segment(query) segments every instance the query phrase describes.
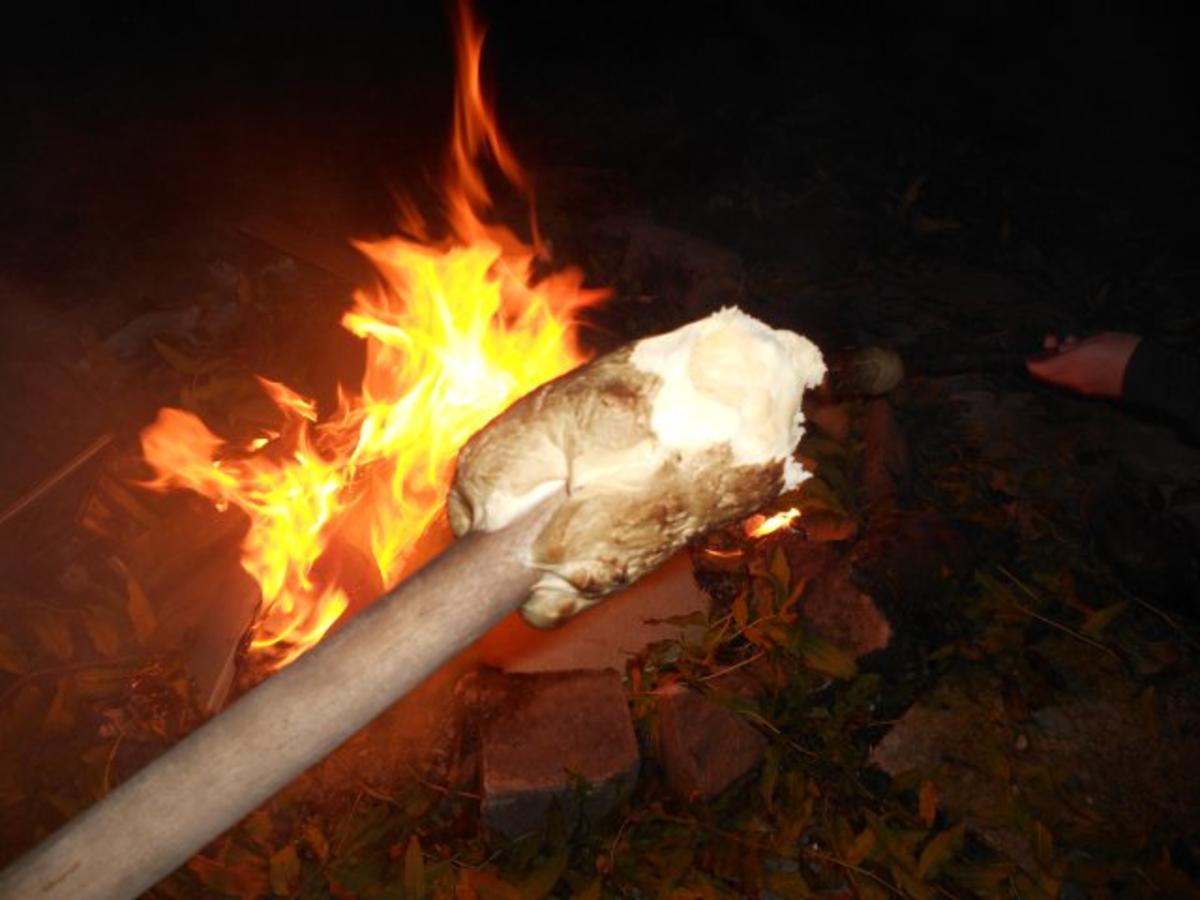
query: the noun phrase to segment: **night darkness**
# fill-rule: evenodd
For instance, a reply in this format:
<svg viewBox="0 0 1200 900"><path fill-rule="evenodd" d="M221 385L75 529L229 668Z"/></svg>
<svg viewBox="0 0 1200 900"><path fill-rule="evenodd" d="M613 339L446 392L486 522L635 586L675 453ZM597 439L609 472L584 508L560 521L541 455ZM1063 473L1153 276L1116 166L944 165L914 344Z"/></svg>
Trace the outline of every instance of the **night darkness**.
<svg viewBox="0 0 1200 900"><path fill-rule="evenodd" d="M614 299L589 315L583 342L594 350L680 324L722 305L711 278L758 318L811 335L834 363L871 344L902 354L910 375L883 401L832 386L800 452L817 466L820 489L797 501L816 524L746 551L749 569L697 572L716 609L742 626L705 664L719 670L759 654L775 668L753 673L755 722L771 749L735 796L688 803L650 751L624 819L561 847L551 837L494 855L477 829L478 803L416 801L376 765L368 800L348 782L271 806L271 829L205 851L230 869L227 896L367 897L413 878L412 835L420 835L428 897L457 880L486 897L480 870L527 887L562 862L542 896L803 896L799 883L826 896L1035 896L1168 896L1197 889L1200 791L1190 760L1200 731L1195 665L1200 577L1200 463L1195 366L1157 369L1164 403L1081 399L1033 380L1021 364L1047 333L1136 332L1186 356L1200 341L1195 215L1200 197L1194 32L1164 4L1028 3L478 2L488 32L484 68L501 129L532 176L555 265L580 265L590 285L614 285ZM268 217L333 245L394 232L398 196L435 215L455 89L449 6L424 4L110 4L8 20L0 44L0 360L0 511L102 433L113 443L14 518L0 521L0 702L0 866L96 797L96 778L126 778L195 724L170 641L146 642L127 608L129 531L89 525L105 485L139 479L135 435L156 411L235 366L293 384L328 409L339 383L353 383L363 367L360 345L336 326L350 290L320 259L285 260L288 248L248 237L242 225ZM850 663L748 637L736 603L779 559L811 608L864 601L890 624L892 638ZM201 327L166 335L185 361L122 328L192 304L204 309ZM912 749L923 741L970 756L964 733L1002 749L966 764L1006 783L1000 792ZM710 690L699 662L650 655L637 661L647 686L675 679ZM216 870L192 868L150 896L211 896ZM136 661L91 695L65 674L132 655ZM478 791L466 738L442 778L471 798ZM528 235L522 198L495 178L498 216ZM648 223L697 239L684 259L638 230ZM112 746L113 708L127 721L167 723ZM634 717L645 749L659 734L638 698ZM141 507L106 502L106 515L138 519ZM279 848L295 845L296 869L277 870ZM888 734L890 762L869 756Z"/></svg>

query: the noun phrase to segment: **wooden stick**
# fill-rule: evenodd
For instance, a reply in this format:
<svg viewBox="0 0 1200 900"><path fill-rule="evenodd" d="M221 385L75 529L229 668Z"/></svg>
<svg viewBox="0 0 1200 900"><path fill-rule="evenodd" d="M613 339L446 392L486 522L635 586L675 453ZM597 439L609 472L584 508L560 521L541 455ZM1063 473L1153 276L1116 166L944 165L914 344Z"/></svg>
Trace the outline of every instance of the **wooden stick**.
<svg viewBox="0 0 1200 900"><path fill-rule="evenodd" d="M0 874L0 898L84 899L137 896L184 863L188 858L346 740L524 601L539 574L526 565L529 545L561 498L560 494L501 531L468 535L289 667L269 678Z"/></svg>

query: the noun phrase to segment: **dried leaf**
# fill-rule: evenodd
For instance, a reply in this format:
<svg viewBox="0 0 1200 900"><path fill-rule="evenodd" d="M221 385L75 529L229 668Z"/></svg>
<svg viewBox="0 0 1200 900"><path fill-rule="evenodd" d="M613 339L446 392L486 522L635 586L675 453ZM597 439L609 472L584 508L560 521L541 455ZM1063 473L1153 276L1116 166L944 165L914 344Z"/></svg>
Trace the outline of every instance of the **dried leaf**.
<svg viewBox="0 0 1200 900"><path fill-rule="evenodd" d="M764 883L767 892L772 896L783 898L783 900L799 900L813 896L813 892L803 877L799 872L779 871L770 871L765 874Z"/></svg>
<svg viewBox="0 0 1200 900"><path fill-rule="evenodd" d="M126 577L127 595L127 612L138 640L142 645L146 645L157 629L158 625L156 617L144 590L138 581L131 574Z"/></svg>
<svg viewBox="0 0 1200 900"><path fill-rule="evenodd" d="M550 895L566 868L568 859L568 851L565 843L550 855L517 885L522 900L542 900Z"/></svg>
<svg viewBox="0 0 1200 900"><path fill-rule="evenodd" d="M260 809L250 814L243 823L242 827L247 837L256 844L265 849L270 847L273 843L274 829L274 823L269 813Z"/></svg>
<svg viewBox="0 0 1200 900"><path fill-rule="evenodd" d="M874 831L869 827L863 829L855 838L846 853L846 861L853 865L857 865L867 858L875 848L877 844L877 838Z"/></svg>
<svg viewBox="0 0 1200 900"><path fill-rule="evenodd" d="M97 653L103 657L114 657L120 649L120 632L107 610L98 606L90 606L83 611L82 621L89 638Z"/></svg>
<svg viewBox="0 0 1200 900"><path fill-rule="evenodd" d="M304 839L312 851L317 860L323 863L328 859L330 847L327 840L317 823L309 822L305 827L303 834Z"/></svg>
<svg viewBox="0 0 1200 900"><path fill-rule="evenodd" d="M958 220L952 217L937 217L918 214L914 221L914 228L918 233L928 235L939 234L960 229L962 225Z"/></svg>
<svg viewBox="0 0 1200 900"><path fill-rule="evenodd" d="M1049 829L1040 821L1034 820L1032 832L1034 854L1036 859L1043 864L1049 863L1054 857L1054 838Z"/></svg>
<svg viewBox="0 0 1200 900"><path fill-rule="evenodd" d="M271 888L274 893L281 896L290 896L296 891L299 885L301 871L299 858L294 845L289 843L274 853L270 858L269 867Z"/></svg>
<svg viewBox="0 0 1200 900"><path fill-rule="evenodd" d="M63 614L56 612L45 612L33 618L32 627L42 648L50 655L60 661L67 661L73 656L74 644L69 626Z"/></svg>
<svg viewBox="0 0 1200 900"><path fill-rule="evenodd" d="M419 839L415 834L409 841L405 852L404 861L403 879L405 900L422 900L425 896L425 882L424 859Z"/></svg>
<svg viewBox="0 0 1200 900"><path fill-rule="evenodd" d="M918 873L922 878L935 874L942 865L953 856L962 845L965 832L965 823L960 823L938 834L925 846L920 855L917 867Z"/></svg>
<svg viewBox="0 0 1200 900"><path fill-rule="evenodd" d="M224 360L206 360L190 356L156 337L151 339L154 346L159 353L170 366L181 373L191 375L200 375L214 370L224 364Z"/></svg>
<svg viewBox="0 0 1200 900"><path fill-rule="evenodd" d="M1128 602L1121 601L1103 608L1090 615L1081 627L1081 632L1094 638L1101 633L1114 621L1122 615L1128 606Z"/></svg>
<svg viewBox="0 0 1200 900"><path fill-rule="evenodd" d="M774 804L774 796L779 774L780 752L777 746L772 745L767 749L762 767L762 772L759 782L759 791L764 804L768 810L772 809Z"/></svg>
<svg viewBox="0 0 1200 900"><path fill-rule="evenodd" d="M518 890L495 873L487 870L474 870L464 869L459 872L459 891L467 896L473 895L482 900L523 900Z"/></svg>
<svg viewBox="0 0 1200 900"><path fill-rule="evenodd" d="M232 867L203 856L192 857L187 864L188 869L207 887L224 894L244 898L259 898L266 894L269 888L269 882L261 867L247 860Z"/></svg>
<svg viewBox="0 0 1200 900"><path fill-rule="evenodd" d="M898 208L901 213L905 213L912 208L919 198L925 184L927 176L923 174L917 176L910 181L900 199Z"/></svg>
<svg viewBox="0 0 1200 900"><path fill-rule="evenodd" d="M775 582L780 596L786 596L791 582L791 572L786 553L781 544L776 546L772 554L769 566L768 573Z"/></svg>
<svg viewBox="0 0 1200 900"><path fill-rule="evenodd" d="M47 731L53 734L61 734L69 731L75 722L74 697L73 686L68 678L60 678L58 682L56 692L43 720L43 725Z"/></svg>
<svg viewBox="0 0 1200 900"><path fill-rule="evenodd" d="M4 633L0 631L0 671L6 672L13 675L23 675L29 671L29 667L24 655L18 649L15 643Z"/></svg>
<svg viewBox="0 0 1200 900"><path fill-rule="evenodd" d="M932 826L936 817L938 805L938 792L936 786L933 782L926 780L921 783L918 795L918 811L920 819L925 826Z"/></svg>
<svg viewBox="0 0 1200 900"><path fill-rule="evenodd" d="M739 628L744 629L748 623L749 619L749 613L746 592L742 591L732 601L731 612L735 622Z"/></svg>

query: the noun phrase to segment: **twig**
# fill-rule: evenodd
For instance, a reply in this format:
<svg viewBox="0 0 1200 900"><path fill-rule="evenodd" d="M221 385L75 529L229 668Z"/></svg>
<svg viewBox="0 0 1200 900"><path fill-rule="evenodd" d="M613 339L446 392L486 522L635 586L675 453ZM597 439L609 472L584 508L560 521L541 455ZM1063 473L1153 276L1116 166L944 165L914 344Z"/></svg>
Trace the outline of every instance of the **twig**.
<svg viewBox="0 0 1200 900"><path fill-rule="evenodd" d="M101 661L93 660L48 668L24 674L5 688L0 694L0 705L7 701L13 693L28 682L53 675L61 675L69 672L93 668L99 669L124 665L129 663L142 662L148 662L154 658L140 655L114 658Z"/></svg>
<svg viewBox="0 0 1200 900"><path fill-rule="evenodd" d="M114 760L119 747L125 735L125 731L122 729L118 733L107 759L103 777L102 788L102 796L106 796L110 792L111 772Z"/></svg>
<svg viewBox="0 0 1200 900"><path fill-rule="evenodd" d="M752 710L740 710L740 714L759 723L785 742L794 750L802 755L816 760L820 755L797 744L764 716Z"/></svg>
<svg viewBox="0 0 1200 900"><path fill-rule="evenodd" d="M1123 666L1124 662L1120 655L1107 645L1022 605L1010 596L1009 601L1017 610L1086 644L1110 656ZM1041 599L1015 575L1002 565L997 565L997 570L1007 578L1024 593L1036 602Z"/></svg>
<svg viewBox="0 0 1200 900"><path fill-rule="evenodd" d="M1200 649L1200 643L1190 636L1175 619L1170 616L1167 612L1135 595L1130 595L1135 602L1158 617L1170 627L1175 630L1183 641L1194 649Z"/></svg>
<svg viewBox="0 0 1200 900"><path fill-rule="evenodd" d="M410 762L407 767L411 776L423 786L447 796L459 797L474 800L482 800L482 794L465 791L438 784L428 780L421 776L413 765Z"/></svg>
<svg viewBox="0 0 1200 900"><path fill-rule="evenodd" d="M38 501L110 444L115 438L114 432L108 432L99 437L47 477L7 506L0 514L0 528Z"/></svg>
<svg viewBox="0 0 1200 900"><path fill-rule="evenodd" d="M698 682L705 682L719 677L741 668L754 662L766 654L766 649L761 649L749 657L748 657L736 663L719 670L710 673L697 679Z"/></svg>
<svg viewBox="0 0 1200 900"><path fill-rule="evenodd" d="M862 875L874 881L896 896L903 897L908 897L901 889L890 882L862 867L850 863L833 856L805 848L801 848L801 852L805 855L843 868L850 872Z"/></svg>

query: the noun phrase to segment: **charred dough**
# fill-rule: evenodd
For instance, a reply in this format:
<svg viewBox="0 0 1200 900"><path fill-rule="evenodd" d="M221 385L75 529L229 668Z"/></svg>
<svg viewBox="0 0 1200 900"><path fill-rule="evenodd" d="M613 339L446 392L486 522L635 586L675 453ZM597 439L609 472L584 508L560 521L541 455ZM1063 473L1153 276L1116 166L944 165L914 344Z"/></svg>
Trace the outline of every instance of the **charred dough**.
<svg viewBox="0 0 1200 900"><path fill-rule="evenodd" d="M461 450L447 508L454 533L501 528L564 486L569 497L533 542L530 562L544 574L521 611L531 624L548 627L592 605L656 567L696 533L750 514L808 476L791 455L803 432L802 398L826 373L820 351L805 337L768 326L731 307L677 330L627 345L536 389L475 435Z"/></svg>

